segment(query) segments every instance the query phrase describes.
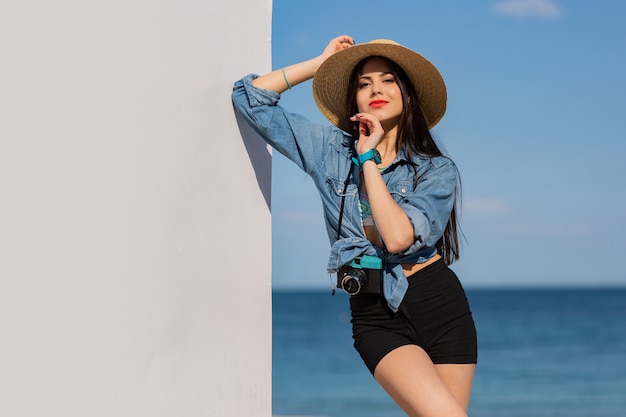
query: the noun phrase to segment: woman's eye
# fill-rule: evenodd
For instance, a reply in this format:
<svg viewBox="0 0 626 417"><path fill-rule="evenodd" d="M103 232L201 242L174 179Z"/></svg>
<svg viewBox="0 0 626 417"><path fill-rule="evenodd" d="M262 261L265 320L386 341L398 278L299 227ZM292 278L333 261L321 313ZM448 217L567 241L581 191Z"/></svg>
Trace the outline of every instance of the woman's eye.
<svg viewBox="0 0 626 417"><path fill-rule="evenodd" d="M367 82L361 82L363 83L359 83L358 87L361 88L367 87L370 84Z"/></svg>
<svg viewBox="0 0 626 417"><path fill-rule="evenodd" d="M384 79L383 82L388 83L394 83L395 81L395 79L391 77L391 78Z"/></svg>

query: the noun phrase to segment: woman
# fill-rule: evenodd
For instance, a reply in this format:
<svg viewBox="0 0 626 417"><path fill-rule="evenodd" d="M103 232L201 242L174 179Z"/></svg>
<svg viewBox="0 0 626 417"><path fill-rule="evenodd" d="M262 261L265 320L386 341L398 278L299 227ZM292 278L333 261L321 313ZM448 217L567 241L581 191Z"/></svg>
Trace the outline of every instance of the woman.
<svg viewBox="0 0 626 417"><path fill-rule="evenodd" d="M446 105L446 87L437 69L422 56L392 41L382 40L356 45L350 35L332 39L320 56L261 76L249 75L236 83L233 93L234 107L269 144L294 162L313 178L322 199L327 230L332 245L328 266L329 273L338 273L337 284L350 294L354 345L376 380L409 416L466 416L477 356L475 327L465 293L457 277L447 266L458 257L458 235L456 227L456 200L459 182L457 169L450 159L442 155L428 131L443 117ZM316 104L333 126L317 126L299 115L288 113L278 105L280 94L311 77Z"/></svg>

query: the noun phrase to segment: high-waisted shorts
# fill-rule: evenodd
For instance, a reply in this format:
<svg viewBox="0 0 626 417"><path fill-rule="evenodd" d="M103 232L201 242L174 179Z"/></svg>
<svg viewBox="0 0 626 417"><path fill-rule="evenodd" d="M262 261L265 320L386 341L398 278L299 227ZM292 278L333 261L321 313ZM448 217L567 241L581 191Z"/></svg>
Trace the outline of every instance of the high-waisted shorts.
<svg viewBox="0 0 626 417"><path fill-rule="evenodd" d="M434 364L475 364L477 360L477 335L472 315L466 295L456 275L443 260L439 260L408 277L409 288L400 306L399 311L395 313L389 308L383 295L360 294L350 297L354 345L372 374L382 358L396 348L406 345L417 345L424 349Z"/></svg>

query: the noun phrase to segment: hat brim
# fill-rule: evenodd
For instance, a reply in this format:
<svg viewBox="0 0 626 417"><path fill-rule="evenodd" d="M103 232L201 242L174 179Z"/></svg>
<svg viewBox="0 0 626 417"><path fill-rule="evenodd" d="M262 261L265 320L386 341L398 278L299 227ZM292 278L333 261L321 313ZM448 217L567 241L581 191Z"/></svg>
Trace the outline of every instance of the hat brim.
<svg viewBox="0 0 626 417"><path fill-rule="evenodd" d="M390 59L401 67L406 73L416 91L429 128L434 127L442 118L446 110L447 93L445 84L441 75L434 65L421 55L392 41L386 40L378 40L353 46L334 54L325 60L315 74L312 85L315 102L322 113L332 124L351 134L351 122L346 118L345 111L346 98L350 76L353 69L360 61L369 56L380 56Z"/></svg>

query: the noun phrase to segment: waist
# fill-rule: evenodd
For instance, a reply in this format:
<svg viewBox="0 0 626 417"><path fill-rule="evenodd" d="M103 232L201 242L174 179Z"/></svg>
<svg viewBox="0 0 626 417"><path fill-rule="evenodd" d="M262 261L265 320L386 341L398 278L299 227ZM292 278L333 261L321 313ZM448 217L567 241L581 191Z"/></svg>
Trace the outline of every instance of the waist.
<svg viewBox="0 0 626 417"><path fill-rule="evenodd" d="M423 263L406 264L402 264L402 268L404 272L405 276L409 277L424 268L428 266L441 259L441 255L437 253L431 258L427 261Z"/></svg>

